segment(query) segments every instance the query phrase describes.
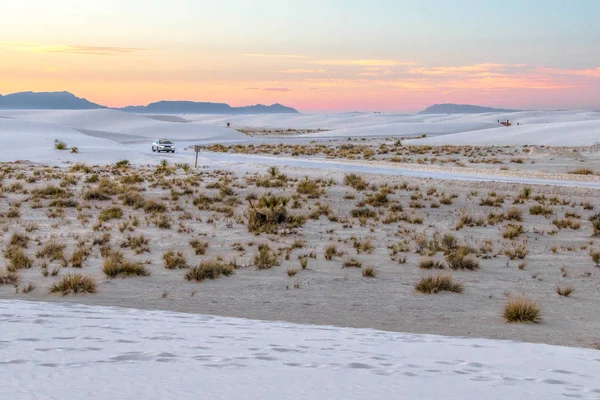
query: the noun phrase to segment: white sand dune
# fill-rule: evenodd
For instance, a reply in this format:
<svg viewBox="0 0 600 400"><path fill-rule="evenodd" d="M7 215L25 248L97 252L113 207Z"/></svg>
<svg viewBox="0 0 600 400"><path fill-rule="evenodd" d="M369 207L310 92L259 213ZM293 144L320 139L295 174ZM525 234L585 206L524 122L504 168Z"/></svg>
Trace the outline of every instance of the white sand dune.
<svg viewBox="0 0 600 400"><path fill-rule="evenodd" d="M21 399L32 398L143 399L388 399L401 397L409 399L426 398L464 399L468 398L507 399L511 398L548 399L567 397L594 399L600 397L598 352L592 350L513 342L376 331L370 330L256 321L200 315L64 304L0 301L0 322L4 328L0 349L0 373L3 378L3 388L0 398Z"/></svg>
<svg viewBox="0 0 600 400"><path fill-rule="evenodd" d="M186 123L165 121L116 110L19 110L15 111L9 110L0 110L0 117L6 117L24 120L48 123L76 129L103 137L105 132L113 140L121 142L142 141L163 137L168 137L173 140L179 141L188 140L240 140L246 138L243 134L231 129L198 123Z"/></svg>
<svg viewBox="0 0 600 400"><path fill-rule="evenodd" d="M416 140L409 144L438 145L535 145L558 146L586 146L600 144L600 120L588 120L586 121L578 121L543 123L505 127L501 126L483 131L464 132Z"/></svg>

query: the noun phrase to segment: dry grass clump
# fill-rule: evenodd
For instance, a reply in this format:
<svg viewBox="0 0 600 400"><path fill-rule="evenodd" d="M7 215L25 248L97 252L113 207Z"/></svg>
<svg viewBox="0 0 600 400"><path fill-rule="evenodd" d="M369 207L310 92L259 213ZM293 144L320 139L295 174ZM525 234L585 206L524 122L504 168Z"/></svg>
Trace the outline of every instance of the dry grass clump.
<svg viewBox="0 0 600 400"><path fill-rule="evenodd" d="M149 276L150 272L142 263L129 261L125 259L122 253L118 252L111 252L104 258L103 271L108 277L114 278L120 276Z"/></svg>
<svg viewBox="0 0 600 400"><path fill-rule="evenodd" d="M366 189L368 185L366 181L360 176L355 174L349 174L344 176L344 184L352 187L356 190L360 191Z"/></svg>
<svg viewBox="0 0 600 400"><path fill-rule="evenodd" d="M368 267L364 269L363 268L362 275L364 277L375 278L377 274L376 270L372 267Z"/></svg>
<svg viewBox="0 0 600 400"><path fill-rule="evenodd" d="M415 288L418 292L426 294L435 294L440 292L445 291L456 293L462 293L464 290L463 284L458 282L454 282L452 277L449 275L438 275L436 276L428 276L424 277L416 284Z"/></svg>
<svg viewBox="0 0 600 400"><path fill-rule="evenodd" d="M208 242L203 241L196 239L192 239L189 243L191 247L195 250L195 254L198 255L205 255L206 251L209 246Z"/></svg>
<svg viewBox="0 0 600 400"><path fill-rule="evenodd" d="M554 214L554 211L549 207L537 204L530 207L529 211L531 215L538 215L549 216Z"/></svg>
<svg viewBox="0 0 600 400"><path fill-rule="evenodd" d="M287 270L287 274L290 278L291 277L295 276L298 272L299 270L297 269L291 268Z"/></svg>
<svg viewBox="0 0 600 400"><path fill-rule="evenodd" d="M503 313L504 320L509 323L515 323L532 322L536 323L541 321L541 314L540 310L535 302L521 298L514 299L509 299L506 304Z"/></svg>
<svg viewBox="0 0 600 400"><path fill-rule="evenodd" d="M508 224L505 228L503 232L503 237L507 239L514 239L518 237L526 231L522 225L510 224Z"/></svg>
<svg viewBox="0 0 600 400"><path fill-rule="evenodd" d="M50 198L59 198L70 197L67 191L61 188L54 185L47 185L45 188L34 189L31 193L34 199L45 198L43 199Z"/></svg>
<svg viewBox="0 0 600 400"><path fill-rule="evenodd" d="M258 233L276 233L277 230L283 228L294 228L304 224L305 218L288 214L286 207L289 201L289 198L271 195L265 195L259 199L258 203L255 205L249 199L248 222L248 228L249 232Z"/></svg>
<svg viewBox="0 0 600 400"><path fill-rule="evenodd" d="M253 263L256 268L260 270L269 269L273 267L281 265L281 260L277 256L270 248L268 244L262 244L258 246L258 250L255 254L253 259Z"/></svg>
<svg viewBox="0 0 600 400"><path fill-rule="evenodd" d="M136 254L140 254L146 252L150 252L150 248L148 247L149 241L143 234L136 237L134 236L128 236L125 242L124 241L121 245L122 248L130 248L135 251Z"/></svg>
<svg viewBox="0 0 600 400"><path fill-rule="evenodd" d="M71 259L71 264L73 268L82 268L83 266L84 261L89 257L90 253L90 249L83 247L78 247L73 253Z"/></svg>
<svg viewBox="0 0 600 400"><path fill-rule="evenodd" d="M51 239L42 249L38 251L37 256L39 258L46 258L51 261L58 260L65 260L64 251L66 247L65 243L60 242L55 239Z"/></svg>
<svg viewBox="0 0 600 400"><path fill-rule="evenodd" d="M146 201L143 196L139 193L135 191L127 191L119 197L123 205L129 206L137 209L143 207L144 207Z"/></svg>
<svg viewBox="0 0 600 400"><path fill-rule="evenodd" d="M446 267L445 266L442 262L436 261L432 259L425 259L420 261L419 266L420 269L443 269Z"/></svg>
<svg viewBox="0 0 600 400"><path fill-rule="evenodd" d="M100 222L106 222L113 219L121 219L123 216L123 211L120 207L116 206L112 206L110 207L105 209L100 212L99 217L98 217Z"/></svg>
<svg viewBox="0 0 600 400"><path fill-rule="evenodd" d="M336 246L332 244L333 245L329 245L325 250L325 252L324 256L326 260L332 260L334 257L342 255L339 253Z"/></svg>
<svg viewBox="0 0 600 400"><path fill-rule="evenodd" d="M465 247L462 247L451 253L446 256L446 260L449 268L455 270L475 270L479 269L479 264L477 260L470 256L471 250Z"/></svg>
<svg viewBox="0 0 600 400"><path fill-rule="evenodd" d="M582 175L593 175L594 173L594 171L588 168L581 168L568 172L569 174Z"/></svg>
<svg viewBox="0 0 600 400"><path fill-rule="evenodd" d="M6 268L9 272L13 272L17 271L21 269L26 269L30 268L33 264L33 260L27 256L22 248L15 246L9 246L5 252L5 256L8 260L8 264Z"/></svg>
<svg viewBox="0 0 600 400"><path fill-rule="evenodd" d="M94 201L92 200L101 201L106 201L112 198L108 195L104 193L104 191L98 188L93 188L95 189L90 189L84 192L82 196L83 199L89 201Z"/></svg>
<svg viewBox="0 0 600 400"><path fill-rule="evenodd" d="M306 195L310 198L318 198L322 194L322 190L319 186L318 183L313 180L307 178L298 183L297 189L297 193Z"/></svg>
<svg viewBox="0 0 600 400"><path fill-rule="evenodd" d="M591 251L590 254L591 257L593 262L598 266L600 266L600 250L599 252L595 252Z"/></svg>
<svg viewBox="0 0 600 400"><path fill-rule="evenodd" d="M10 247L15 246L21 248L27 248L28 245L30 240L28 236L24 234L20 233L14 232L11 237L9 244Z"/></svg>
<svg viewBox="0 0 600 400"><path fill-rule="evenodd" d="M226 276L230 276L235 273L234 268L218 260L205 260L200 263L200 265L192 268L186 272L185 277L186 280L190 281L194 280L195 281L201 282L207 279L218 279L222 275Z"/></svg>
<svg viewBox="0 0 600 400"><path fill-rule="evenodd" d="M188 268L187 261L181 249L176 252L173 250L169 250L163 253L164 265L166 269L181 269Z"/></svg>
<svg viewBox="0 0 600 400"><path fill-rule="evenodd" d="M582 224L578 221L574 220L570 218L566 218L560 219L556 218L551 222L559 229L569 229L576 230L580 228Z"/></svg>
<svg viewBox="0 0 600 400"><path fill-rule="evenodd" d="M574 288L571 286L561 287L563 286L557 286L556 290L557 294L561 296L568 297L574 292Z"/></svg>
<svg viewBox="0 0 600 400"><path fill-rule="evenodd" d="M167 207L163 204L152 200L149 200L144 203L143 207L145 212L154 214L157 213L164 213L167 211Z"/></svg>
<svg viewBox="0 0 600 400"><path fill-rule="evenodd" d="M360 207L362 208L357 208L352 210L351 213L352 217L357 218L372 218L376 216L376 211L368 207Z"/></svg>
<svg viewBox="0 0 600 400"><path fill-rule="evenodd" d="M72 292L76 294L79 293L96 293L97 289L95 281L89 276L85 276L81 274L75 273L71 273L66 275L58 282L53 284L50 288L50 293L55 293L60 292L64 296L65 296Z"/></svg>
<svg viewBox="0 0 600 400"><path fill-rule="evenodd" d="M594 219L596 220L592 220L592 228L593 230L592 237L596 238L600 238L600 219Z"/></svg>
<svg viewBox="0 0 600 400"><path fill-rule="evenodd" d="M342 268L362 268L362 263L359 261L353 258L352 258L344 261Z"/></svg>
<svg viewBox="0 0 600 400"><path fill-rule="evenodd" d="M0 285L5 284L10 284L14 285L18 284L19 280L19 275L15 272L7 271L3 271L5 272L0 272Z"/></svg>

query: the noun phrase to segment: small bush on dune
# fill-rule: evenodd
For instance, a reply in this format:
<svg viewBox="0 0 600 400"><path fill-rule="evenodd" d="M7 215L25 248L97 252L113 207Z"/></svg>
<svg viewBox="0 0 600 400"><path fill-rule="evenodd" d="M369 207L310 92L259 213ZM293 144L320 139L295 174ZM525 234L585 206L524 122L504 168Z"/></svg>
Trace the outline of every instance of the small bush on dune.
<svg viewBox="0 0 600 400"><path fill-rule="evenodd" d="M11 246L6 250L5 255L8 260L7 270L10 272L14 272L22 269L26 269L30 268L33 264L33 260L25 254L25 253L21 247Z"/></svg>
<svg viewBox="0 0 600 400"><path fill-rule="evenodd" d="M331 260L335 257L339 255L337 248L335 245L329 245L325 250L325 254L324 256L326 260Z"/></svg>
<svg viewBox="0 0 600 400"><path fill-rule="evenodd" d="M57 150L65 150L67 149L67 145L65 142L58 139L55 139L54 144L54 148Z"/></svg>
<svg viewBox="0 0 600 400"><path fill-rule="evenodd" d="M120 276L149 276L150 272L143 264L126 260L120 252L110 252L104 260L103 267L103 272L109 277L114 278Z"/></svg>
<svg viewBox="0 0 600 400"><path fill-rule="evenodd" d="M80 247L73 252L71 259L71 264L73 268L81 268L83 267L83 263L88 257L90 253L90 250L86 248Z"/></svg>
<svg viewBox="0 0 600 400"><path fill-rule="evenodd" d="M593 175L594 173L595 172L588 168L580 168L569 172L569 174L582 175Z"/></svg>
<svg viewBox="0 0 600 400"><path fill-rule="evenodd" d="M366 181L361 177L355 174L350 174L345 176L344 180L344 184L352 187L356 190L360 191L366 189L368 185Z"/></svg>
<svg viewBox="0 0 600 400"><path fill-rule="evenodd" d="M435 294L444 291L452 292L457 293L462 293L464 289L461 283L454 282L452 277L448 275L438 275L436 276L430 276L424 277L416 284L415 288L418 292L426 294Z"/></svg>
<svg viewBox="0 0 600 400"><path fill-rule="evenodd" d="M137 209L143 207L145 204L145 200L143 196L137 192L133 191L128 191L124 193L124 194L120 196L120 200L121 200L123 205L129 206Z"/></svg>
<svg viewBox="0 0 600 400"><path fill-rule="evenodd" d="M562 286L557 286L556 290L557 294L561 296L568 297L574 292L574 290L572 286L560 287Z"/></svg>
<svg viewBox="0 0 600 400"><path fill-rule="evenodd" d="M0 285L5 284L9 284L16 285L19 281L19 276L16 272L6 271L4 272L0 272Z"/></svg>
<svg viewBox="0 0 600 400"><path fill-rule="evenodd" d="M260 270L267 269L280 265L281 261L276 255L270 248L268 244L262 244L258 246L258 251L255 253L253 261L255 267Z"/></svg>
<svg viewBox="0 0 600 400"><path fill-rule="evenodd" d="M190 246L195 250L195 254L198 255L204 255L209 245L207 242L196 239L189 241Z"/></svg>
<svg viewBox="0 0 600 400"><path fill-rule="evenodd" d="M516 299L509 299L506 304L504 309L503 316L507 323L512 323L532 322L536 323L541 321L541 313L536 303L526 299L518 298Z"/></svg>
<svg viewBox="0 0 600 400"><path fill-rule="evenodd" d="M377 274L375 269L371 267L366 267L368 268L363 269L362 273L363 277L366 277L375 278Z"/></svg>
<svg viewBox="0 0 600 400"><path fill-rule="evenodd" d="M274 233L281 228L292 228L300 226L305 222L305 218L297 216L289 215L286 207L290 199L282 197L269 195L262 196L256 205L249 201L248 220L248 231L255 233Z"/></svg>
<svg viewBox="0 0 600 400"><path fill-rule="evenodd" d="M163 204L151 200L147 200L143 205L145 212L150 213L164 213L167 211L167 207Z"/></svg>
<svg viewBox="0 0 600 400"><path fill-rule="evenodd" d="M96 293L97 289L95 281L91 277L82 275L80 274L74 273L65 275L59 282L53 284L50 289L50 293L55 293L60 292L63 296L67 295L72 292L75 293Z"/></svg>
<svg viewBox="0 0 600 400"><path fill-rule="evenodd" d="M11 237L9 244L10 247L15 246L21 248L27 248L28 244L30 240L28 236L20 233L14 232Z"/></svg>
<svg viewBox="0 0 600 400"><path fill-rule="evenodd" d="M102 222L106 222L113 219L121 219L123 216L123 211L120 207L114 206L108 208L101 211L99 216L99 220Z"/></svg>
<svg viewBox="0 0 600 400"><path fill-rule="evenodd" d="M427 259L420 261L419 266L420 269L443 269L446 267L445 266L442 262L436 261L432 259Z"/></svg>
<svg viewBox="0 0 600 400"><path fill-rule="evenodd" d="M64 254L64 250L66 246L65 244L58 241L52 238L37 254L38 258L46 258L51 261L58 260L65 260Z"/></svg>
<svg viewBox="0 0 600 400"><path fill-rule="evenodd" d="M201 262L199 266L191 268L185 275L185 279L189 281L196 281L201 282L207 279L218 279L221 275L226 276L230 276L235 273L234 268L229 265L227 265L220 261L216 260L206 260Z"/></svg>
<svg viewBox="0 0 600 400"><path fill-rule="evenodd" d="M297 192L300 194L308 195L308 197L315 198L321 196L322 191L318 184L314 181L310 179L304 179L298 184L297 188Z"/></svg>
<svg viewBox="0 0 600 400"><path fill-rule="evenodd" d="M479 269L479 265L478 261L470 256L468 250L460 248L456 251L451 253L446 256L446 260L450 269L457 270L475 270Z"/></svg>
<svg viewBox="0 0 600 400"><path fill-rule="evenodd" d="M173 250L169 250L163 253L164 265L166 269L182 269L188 267L186 258L180 250L176 252Z"/></svg>

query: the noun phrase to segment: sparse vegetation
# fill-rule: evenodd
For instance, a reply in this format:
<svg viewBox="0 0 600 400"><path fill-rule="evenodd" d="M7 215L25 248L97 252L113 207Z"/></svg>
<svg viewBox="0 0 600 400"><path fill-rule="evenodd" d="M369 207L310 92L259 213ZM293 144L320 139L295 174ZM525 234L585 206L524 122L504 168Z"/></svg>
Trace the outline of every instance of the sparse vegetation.
<svg viewBox="0 0 600 400"><path fill-rule="evenodd" d="M458 282L454 282L453 278L449 275L439 275L435 276L428 276L424 277L416 284L415 289L419 292L426 294L435 294L440 292L445 291L456 293L462 293L464 290L463 284Z"/></svg>
<svg viewBox="0 0 600 400"><path fill-rule="evenodd" d="M541 312L536 303L530 300L519 298L509 299L504 307L503 316L507 323L517 323L530 322L537 323L541 321Z"/></svg>
<svg viewBox="0 0 600 400"><path fill-rule="evenodd" d="M50 293L56 293L58 292L65 296L71 293L97 293L97 287L95 281L91 277L76 273L66 274L59 282L53 284L50 288Z"/></svg>

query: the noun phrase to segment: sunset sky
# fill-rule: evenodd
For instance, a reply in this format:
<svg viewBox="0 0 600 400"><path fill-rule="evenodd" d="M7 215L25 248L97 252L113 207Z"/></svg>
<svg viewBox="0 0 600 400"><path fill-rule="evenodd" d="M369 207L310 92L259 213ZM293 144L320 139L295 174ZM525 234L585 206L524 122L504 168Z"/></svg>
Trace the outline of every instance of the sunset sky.
<svg viewBox="0 0 600 400"><path fill-rule="evenodd" d="M3 2L0 12L0 95L21 91L70 91L78 96L109 106L137 105L165 99L225 102L235 105L282 103L306 111L416 111L435 103L461 103L533 109L600 109L600 1L592 0L286 0L147 0L143 2L126 0L24 0Z"/></svg>

